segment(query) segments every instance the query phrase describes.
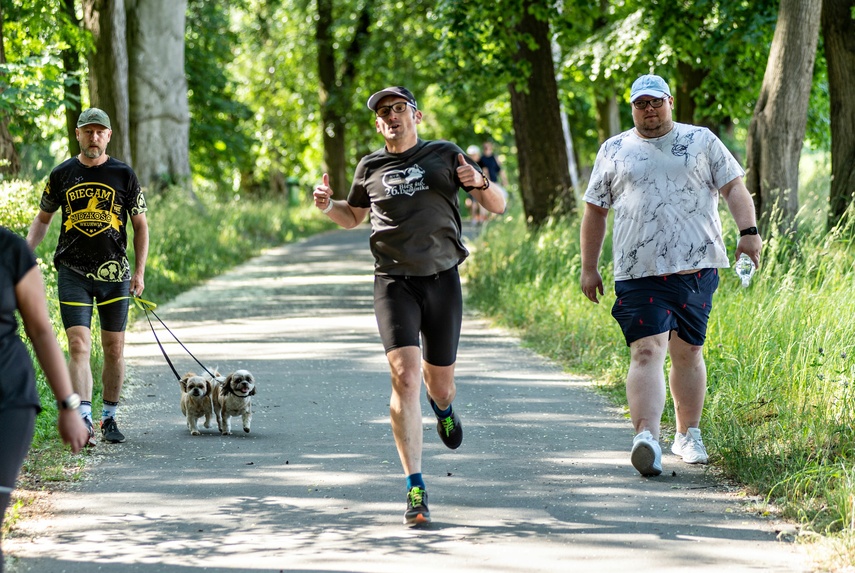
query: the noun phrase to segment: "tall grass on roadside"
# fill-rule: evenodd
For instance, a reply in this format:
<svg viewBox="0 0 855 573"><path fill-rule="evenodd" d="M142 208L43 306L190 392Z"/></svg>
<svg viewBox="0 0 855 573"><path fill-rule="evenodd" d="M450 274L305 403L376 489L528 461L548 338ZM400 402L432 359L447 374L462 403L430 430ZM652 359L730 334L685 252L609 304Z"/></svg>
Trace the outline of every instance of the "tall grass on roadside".
<svg viewBox="0 0 855 573"><path fill-rule="evenodd" d="M828 233L816 228L804 230L794 246L789 240L769 240L764 251L765 265L749 290L730 289L725 297L719 296L709 329L715 332L716 343L708 347L707 358L710 369L710 398L707 403L708 434L723 467L785 508L786 513L824 532L851 528L855 520L851 499L855 453L855 314L848 302L855 291L855 214L851 209L839 226Z"/></svg>
<svg viewBox="0 0 855 573"><path fill-rule="evenodd" d="M855 517L855 314L851 303L855 287L855 214L851 209L841 224L829 233L820 225L803 224L798 237L772 236L764 245L763 262L750 287L743 290L731 269L722 269L721 284L715 296L705 353L710 380L703 424L712 460L729 474L783 508L786 514L823 533L854 529ZM610 252L604 252L600 264L607 295L595 306L579 290L579 220L550 220L538 230L528 229L517 212L489 225L478 241L475 255L465 266L468 300L500 323L519 330L526 343L574 371L594 375L618 402L625 405L624 384L629 355L620 331L609 312L614 299ZM738 234L729 215L722 215L728 251L732 258ZM673 426L670 398L663 424Z"/></svg>

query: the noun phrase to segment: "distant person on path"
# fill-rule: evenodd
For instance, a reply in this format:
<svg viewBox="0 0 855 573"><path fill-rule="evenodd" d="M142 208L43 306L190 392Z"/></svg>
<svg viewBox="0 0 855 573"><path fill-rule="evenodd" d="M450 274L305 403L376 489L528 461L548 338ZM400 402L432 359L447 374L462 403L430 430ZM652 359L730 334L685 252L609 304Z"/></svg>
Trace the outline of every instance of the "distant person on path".
<svg viewBox="0 0 855 573"><path fill-rule="evenodd" d="M507 176L494 154L493 142L489 141L485 141L482 146L481 158L479 164L482 168L487 171L492 182L499 183L506 189L509 185Z"/></svg>
<svg viewBox="0 0 855 573"><path fill-rule="evenodd" d="M92 412L93 377L90 364L93 298L98 305L103 353L101 434L104 441L117 444L126 441L115 420L125 374L124 345L130 294L140 296L144 289L144 275L148 249L148 232L145 200L135 173L128 165L105 154L111 137L110 120L105 111L91 107L80 114L75 132L81 149L80 154L63 162L52 171L40 202L40 210L30 228L27 241L32 250L41 243L57 210L62 211L62 224L54 259L58 275L58 293L63 324L68 338L70 374L75 391L83 397L80 413L90 432L89 446L96 444ZM132 274L127 256L127 224L129 217L133 226L135 265Z"/></svg>
<svg viewBox="0 0 855 573"><path fill-rule="evenodd" d="M58 344L48 315L44 284L34 256L23 239L4 227L0 227L0 433L2 440L0 447L0 532L14 486L33 437L36 417L41 408L33 367L28 350L19 336L15 310L19 312L27 334L59 406L58 427L61 439L76 453L87 443L88 432L76 410L80 400L73 390L63 353ZM0 573L4 570L2 549L0 551Z"/></svg>
<svg viewBox="0 0 855 573"><path fill-rule="evenodd" d="M725 201L741 233L734 258L745 252L757 267L763 242L757 232L754 205L742 178L745 173L719 139L706 128L672 122L673 97L666 82L657 75L643 75L632 84L630 99L635 128L608 139L599 150L584 199L586 203L581 229L581 290L594 303L605 290L597 265L606 232L608 209L614 208L613 251L616 299L612 311L630 348L630 365L625 386L635 435L631 451L631 463L644 477L661 474L660 420L665 406L664 365L667 353L671 358L669 385L675 406L676 430L672 451L687 463L708 463L708 457L699 429L706 389L706 368L702 352L714 293L719 283L718 268L729 267L718 211L719 194Z"/></svg>
<svg viewBox="0 0 855 573"><path fill-rule="evenodd" d="M390 407L392 431L407 480L407 505L403 523L416 526L430 521L426 490L422 475L422 424L420 398L423 372L428 400L438 420L437 429L444 444L453 450L460 446L463 437L461 421L451 405L456 393L454 371L462 321L462 296L458 267L468 255L462 239L457 189L464 188L491 212L502 213L506 204L474 162L466 157L458 146L449 142L421 140L416 131L423 116L412 93L402 86L388 87L371 95L366 105L374 112L376 131L384 137L386 146L360 159L347 200L334 201L327 173L314 192L314 204L344 229L358 226L370 211L371 228L370 247L375 260L374 305L377 322L391 371L392 392Z"/></svg>
<svg viewBox="0 0 855 573"><path fill-rule="evenodd" d="M467 192L466 205L470 213L470 218L473 223L479 224L483 222L487 219L488 213L480 203L474 199L470 193ZM481 160L481 149L476 145L469 145L466 150L466 154L480 166L484 172L480 162Z"/></svg>

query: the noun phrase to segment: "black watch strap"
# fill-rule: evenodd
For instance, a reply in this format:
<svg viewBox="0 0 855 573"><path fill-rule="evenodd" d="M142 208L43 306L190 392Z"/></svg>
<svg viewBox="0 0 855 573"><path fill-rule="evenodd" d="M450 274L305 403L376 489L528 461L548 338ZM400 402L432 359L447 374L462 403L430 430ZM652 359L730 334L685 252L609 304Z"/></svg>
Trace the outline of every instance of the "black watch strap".
<svg viewBox="0 0 855 573"><path fill-rule="evenodd" d="M752 227L747 228L740 231L740 237L748 235L757 235L759 234L758 230L756 226L752 226Z"/></svg>

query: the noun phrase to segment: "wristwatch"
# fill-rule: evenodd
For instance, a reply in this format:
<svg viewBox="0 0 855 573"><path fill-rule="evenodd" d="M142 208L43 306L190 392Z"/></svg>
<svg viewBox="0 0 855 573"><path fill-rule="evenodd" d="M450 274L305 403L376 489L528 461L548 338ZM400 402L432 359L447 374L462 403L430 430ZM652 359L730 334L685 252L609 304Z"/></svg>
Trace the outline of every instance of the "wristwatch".
<svg viewBox="0 0 855 573"><path fill-rule="evenodd" d="M81 402L80 396L76 393L72 393L67 397L63 400L57 402L58 408L62 410L75 410L80 406Z"/></svg>
<svg viewBox="0 0 855 573"><path fill-rule="evenodd" d="M756 226L754 226L741 230L740 231L740 237L748 235L757 235L759 234L758 230Z"/></svg>
<svg viewBox="0 0 855 573"><path fill-rule="evenodd" d="M484 185L478 189L483 190L489 189L490 185L490 181L489 177L485 176L481 176L484 180Z"/></svg>

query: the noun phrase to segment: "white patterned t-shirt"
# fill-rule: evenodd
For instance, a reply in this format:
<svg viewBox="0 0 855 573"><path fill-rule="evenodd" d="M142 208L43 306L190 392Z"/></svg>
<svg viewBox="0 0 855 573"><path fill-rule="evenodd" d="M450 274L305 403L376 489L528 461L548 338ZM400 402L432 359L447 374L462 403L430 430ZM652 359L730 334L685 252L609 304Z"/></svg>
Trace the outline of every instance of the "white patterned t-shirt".
<svg viewBox="0 0 855 573"><path fill-rule="evenodd" d="M638 136L633 129L608 139L599 150L584 198L586 202L608 209L614 208L613 251L615 281L670 274L691 269L728 267L729 263L722 237L721 223L718 213L719 189L745 173L721 141L709 129L675 122L674 128L663 137L648 139Z"/></svg>

